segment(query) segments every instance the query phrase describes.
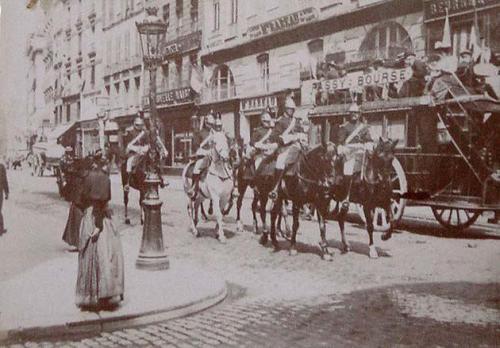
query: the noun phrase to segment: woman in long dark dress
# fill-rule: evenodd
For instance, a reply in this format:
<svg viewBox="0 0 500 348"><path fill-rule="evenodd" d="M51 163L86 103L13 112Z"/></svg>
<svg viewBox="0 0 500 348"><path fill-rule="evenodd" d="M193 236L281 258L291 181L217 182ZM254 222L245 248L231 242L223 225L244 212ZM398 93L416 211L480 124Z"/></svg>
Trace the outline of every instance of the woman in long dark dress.
<svg viewBox="0 0 500 348"><path fill-rule="evenodd" d="M62 239L69 245L75 247L69 251L78 251L80 226L83 215L85 209L82 198L82 189L84 180L88 173L90 165L89 163L89 159L83 159L85 160L76 161L72 163L71 173L65 190L67 199L71 202L67 221Z"/></svg>
<svg viewBox="0 0 500 348"><path fill-rule="evenodd" d="M83 190L82 195L86 208L81 222L79 244L78 272L76 288L76 303L79 308L90 310L109 309L116 306L123 299L124 291L124 276L123 253L120 238L111 220L111 212L108 207L108 202L111 198L111 187L106 165L99 164L87 175L83 183Z"/></svg>

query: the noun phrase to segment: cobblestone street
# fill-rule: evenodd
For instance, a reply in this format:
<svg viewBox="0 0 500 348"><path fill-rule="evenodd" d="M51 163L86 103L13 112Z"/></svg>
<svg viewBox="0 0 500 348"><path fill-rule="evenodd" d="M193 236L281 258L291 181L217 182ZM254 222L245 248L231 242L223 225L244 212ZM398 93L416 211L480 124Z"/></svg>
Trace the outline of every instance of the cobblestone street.
<svg viewBox="0 0 500 348"><path fill-rule="evenodd" d="M326 262L320 258L317 246L319 235L316 222L302 221L298 242L299 256L288 256L286 241L281 242L282 251L274 253L258 244L258 239L249 229L237 234L232 212L226 219L225 229L228 242L225 246L218 242L213 231L214 222L202 222L202 236L196 240L188 231L187 216L183 208L184 197L179 188L178 179L172 178L170 188L162 191L163 233L169 257L176 260L188 260L211 272L222 273L229 284L230 294L223 303L203 312L187 317L134 328L107 332L97 336L65 337L6 343L12 346L78 346L82 347L127 346L191 347L220 346L250 347L265 346L285 347L342 346L496 346L500 341L500 316L498 263L500 258L495 234L482 234L482 229L473 228L470 234L453 238L440 236L438 223L404 221L403 227L389 242L380 242L380 233L375 236L382 257L376 260L369 259L366 232L357 224L348 224L347 232L353 251L342 256L337 227L333 222L328 224L327 236L335 250L334 262ZM23 253L28 256L17 262L3 262L0 268L2 279L7 279L55 257L78 258L75 253L65 253L66 248L61 239L68 207L67 203L57 197L55 179L51 177L35 178L24 172L11 172L12 192L4 213L9 231L1 238L0 251L6 260L19 260L14 256ZM120 188L114 176L113 197L114 219L121 231L123 244L138 243L141 235L135 191L131 200L132 228L123 223ZM248 224L251 220L248 210L249 202L245 202L243 221ZM74 287L74 279L68 279L68 286ZM137 255L124 255L133 259ZM29 219L19 218L29 214Z"/></svg>

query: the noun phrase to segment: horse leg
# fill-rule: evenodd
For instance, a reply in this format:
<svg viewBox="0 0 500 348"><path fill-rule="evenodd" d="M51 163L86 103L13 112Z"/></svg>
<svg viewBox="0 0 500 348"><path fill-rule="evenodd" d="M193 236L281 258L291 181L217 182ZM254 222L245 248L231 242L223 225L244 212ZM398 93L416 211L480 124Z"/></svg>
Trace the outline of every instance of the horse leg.
<svg viewBox="0 0 500 348"><path fill-rule="evenodd" d="M369 257L374 259L378 257L378 253L375 246L373 242L373 233L374 229L373 222L373 214L374 210L371 206L365 205L363 205L363 208L366 219L366 226L369 237Z"/></svg>
<svg viewBox="0 0 500 348"><path fill-rule="evenodd" d="M259 193L255 191L254 190L254 194L252 202L252 209L253 221L254 233L257 234L259 233L258 227L257 214L257 210L259 210L259 214L261 213L259 207Z"/></svg>
<svg viewBox="0 0 500 348"><path fill-rule="evenodd" d="M123 195L124 202L124 206L125 220L125 224L129 225L130 224L130 220L128 217L128 208L129 196L129 192L128 190L124 190L123 192L124 196Z"/></svg>
<svg viewBox="0 0 500 348"><path fill-rule="evenodd" d="M387 204L384 210L385 210L387 218L389 221L389 230L382 234L381 238L384 242L385 241L389 240L392 236L394 226L393 215L391 207L391 205L389 202L388 206Z"/></svg>
<svg viewBox="0 0 500 348"><path fill-rule="evenodd" d="M201 205L199 201L193 202L190 199L190 203L189 203L191 206L193 216L192 217L192 232L195 238L199 237L199 232L197 226L199 221L198 217L199 209L200 205Z"/></svg>
<svg viewBox="0 0 500 348"><path fill-rule="evenodd" d="M265 193L260 193L262 192L258 193L259 205L260 203L259 210L261 221L265 222L265 218L267 214L266 208L267 200L267 194ZM262 235L259 242L263 245L265 246L267 244L269 237L269 232L264 224L263 223L263 228ZM273 219L273 215L271 210L271 234L273 230L275 222ZM257 220L255 218L255 224L257 224Z"/></svg>
<svg viewBox="0 0 500 348"><path fill-rule="evenodd" d="M247 189L247 184L242 182L239 186L238 189L239 195L237 199L237 231L239 232L243 232L243 225L241 221L241 218L240 213L243 201L244 195ZM255 220L255 213L253 209L253 203L252 205L252 211L254 214L254 222Z"/></svg>
<svg viewBox="0 0 500 348"><path fill-rule="evenodd" d="M211 215L213 214L213 200L210 200L209 208L208 210L208 214Z"/></svg>
<svg viewBox="0 0 500 348"><path fill-rule="evenodd" d="M220 205L220 198L219 197L215 198L211 201L211 206L212 204L214 214L216 218L217 223L216 228L217 235L220 243L225 244L226 242L226 238L224 234L223 227L223 217Z"/></svg>
<svg viewBox="0 0 500 348"><path fill-rule="evenodd" d="M324 217L326 216L328 208L326 207L318 207L316 210L317 214L318 222L320 230L320 234L321 240L319 244L322 255L323 260L329 261L333 261L333 254L328 248L328 243L326 237L326 223Z"/></svg>
<svg viewBox="0 0 500 348"><path fill-rule="evenodd" d="M281 209L282 203L281 199L278 198L273 207L271 211L271 233L270 231L271 237L271 241L274 248L274 252L280 251L279 250L279 244L276 237L276 224L277 218Z"/></svg>
<svg viewBox="0 0 500 348"><path fill-rule="evenodd" d="M266 194L262 194L260 198L261 199L261 203L260 216L263 234L266 234L266 236L269 232L268 227L266 223L267 212L265 207L266 207L268 200L268 195Z"/></svg>
<svg viewBox="0 0 500 348"><path fill-rule="evenodd" d="M299 226L299 220L300 210L301 206L294 202L292 202L292 211L293 219L292 234L290 242L291 242L289 253L292 256L296 256L298 253L296 247L296 237Z"/></svg>
<svg viewBox="0 0 500 348"><path fill-rule="evenodd" d="M350 251L351 251L350 243L347 241L345 233L345 222L347 217L348 209L339 209L339 211L337 215L337 221L339 226L341 237L342 244L342 248L341 252L344 254L349 252Z"/></svg>
<svg viewBox="0 0 500 348"><path fill-rule="evenodd" d="M144 210L143 204L144 198L145 193L142 191L140 191L139 203L140 205L140 222L142 226L144 224L144 220L143 216Z"/></svg>

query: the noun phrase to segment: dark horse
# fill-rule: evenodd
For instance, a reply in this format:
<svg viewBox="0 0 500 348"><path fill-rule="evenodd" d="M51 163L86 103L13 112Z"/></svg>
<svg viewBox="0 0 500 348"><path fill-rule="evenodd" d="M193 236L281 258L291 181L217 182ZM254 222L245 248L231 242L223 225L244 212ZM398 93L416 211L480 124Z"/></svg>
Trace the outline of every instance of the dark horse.
<svg viewBox="0 0 500 348"><path fill-rule="evenodd" d="M346 241L344 228L348 210L348 205L340 203L348 198L350 202L361 204L366 218L366 226L369 237L369 256L372 258L378 258L378 253L373 241L373 230L374 232L373 220L375 208L379 207L385 210L390 222L390 229L382 235L381 239L385 241L392 237L393 225L391 202L391 198L393 198L390 176L393 161L395 157L394 150L398 141L387 140L380 138L373 151L365 151L363 156L361 172L356 174L352 177L352 181L343 179L338 180L332 191L333 199L338 202L333 214L338 222L340 229L344 252L348 252L350 249L349 243ZM338 174L336 178L342 178L343 164L339 158L336 162L335 167Z"/></svg>
<svg viewBox="0 0 500 348"><path fill-rule="evenodd" d="M145 182L146 176L145 166L146 162L146 155L141 157L136 166L129 175L126 170L126 160L122 161L120 168L122 185L125 214L125 223L130 225L130 220L128 216L129 189L127 189L127 184L132 188L136 189L139 193L140 216L141 226L143 223L143 202L147 188L147 186Z"/></svg>
<svg viewBox="0 0 500 348"><path fill-rule="evenodd" d="M296 244L296 236L299 226L299 220L300 210L304 204L311 203L316 207L321 237L320 247L323 259L331 259L331 254L327 247L325 219L327 215L330 198L329 195L331 187L334 181L334 159L335 149L334 144L325 144L319 145L309 150L303 150L300 155L298 161L292 168L287 170L290 174L285 176L278 190L278 197L271 210L271 227L270 238L275 251L279 251L279 245L276 236L276 222L283 209L283 204L286 200L292 202L292 210L293 220L290 250L291 255L297 255ZM272 181L263 181L257 180L257 188L261 202L266 201L269 193L272 189ZM264 232L261 238L261 244L265 245L268 240L268 233ZM265 214L265 205L261 203L261 214Z"/></svg>

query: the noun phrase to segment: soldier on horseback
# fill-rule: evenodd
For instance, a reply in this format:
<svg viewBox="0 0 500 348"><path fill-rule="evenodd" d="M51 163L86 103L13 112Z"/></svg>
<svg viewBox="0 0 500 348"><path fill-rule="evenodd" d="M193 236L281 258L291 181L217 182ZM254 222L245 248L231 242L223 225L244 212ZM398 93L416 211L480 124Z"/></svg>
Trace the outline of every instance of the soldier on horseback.
<svg viewBox="0 0 500 348"><path fill-rule="evenodd" d="M370 128L368 124L362 121L359 106L353 103L349 109L349 114L348 121L341 125L337 137L337 142L338 146L337 151L340 157L343 161L343 181L347 182L349 186L349 191L346 199L342 205L342 210L347 211L349 207L349 199L353 175L361 172L363 163L363 157L366 150L373 149L373 141L370 132Z"/></svg>
<svg viewBox="0 0 500 348"><path fill-rule="evenodd" d="M127 137L129 141L126 146L126 171L128 179L130 182L131 174L135 168L136 168L143 157L149 150L149 140L148 142L149 131L144 127L144 122L139 113L134 122L133 127L127 130ZM166 154L166 149L156 135L156 144L160 147L159 152L164 155ZM160 173L159 173L160 187L165 187L165 183ZM159 171L159 166L155 164L154 169L159 172ZM129 181L124 188L129 191Z"/></svg>
<svg viewBox="0 0 500 348"><path fill-rule="evenodd" d="M246 155L247 159L254 161L255 177L259 175L260 171L259 170L260 166L264 159L271 155L277 147L277 144L271 142L271 135L273 131L274 125L274 121L271 116L270 109L266 109L260 116L261 126L255 129L250 142L250 146L247 148Z"/></svg>
<svg viewBox="0 0 500 348"><path fill-rule="evenodd" d="M301 144L300 139L304 137L303 133L301 130L300 119L295 118L294 116L296 105L291 97L287 97L285 101L285 113L278 119L271 135L271 142L278 144L276 165L275 172L275 184L274 189L270 192L269 196L272 200L276 200L278 190L286 169L292 164L294 164L297 160L301 150Z"/></svg>
<svg viewBox="0 0 500 348"><path fill-rule="evenodd" d="M196 151L196 156L199 157L196 161L194 165L192 177L192 184L188 194L192 199L196 199L196 194L198 190L199 181L201 172L208 167L210 162L208 157L210 149L210 136L213 131L215 121L212 110L203 120L202 128L194 134L193 141L193 147L198 149Z"/></svg>

